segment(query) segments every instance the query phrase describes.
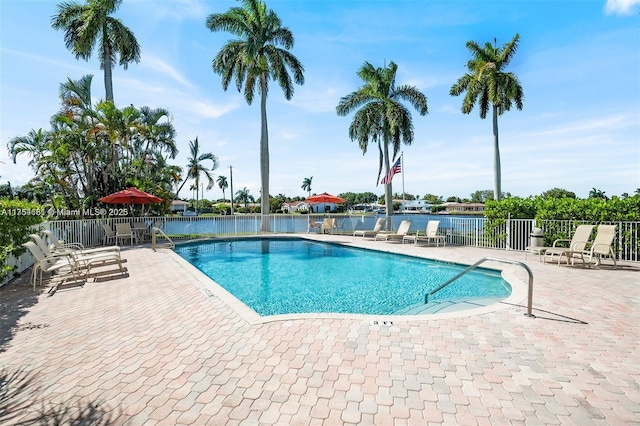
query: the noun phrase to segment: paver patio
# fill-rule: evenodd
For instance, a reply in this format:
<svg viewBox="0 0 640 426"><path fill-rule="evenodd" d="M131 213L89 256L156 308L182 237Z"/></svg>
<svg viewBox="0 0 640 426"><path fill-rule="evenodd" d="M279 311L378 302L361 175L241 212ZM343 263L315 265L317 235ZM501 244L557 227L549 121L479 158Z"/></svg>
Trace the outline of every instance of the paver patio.
<svg viewBox="0 0 640 426"><path fill-rule="evenodd" d="M312 318L260 321L229 305L201 275L168 250L153 252L148 246L122 250L130 276L85 283L84 287L64 286L51 295L44 289L32 292L26 276L0 289L0 424L72 422L81 418L93 424L286 425L425 425L526 424L625 425L640 424L640 353L639 345L640 265L623 262L619 268L588 269L539 263L537 256L526 259L523 253L460 247L423 247L358 240L351 237L321 235L313 237L470 264L485 256L524 261L534 273L533 319L525 316L526 300L473 316L394 319L392 324L373 323L384 317ZM517 266L491 264L526 282L526 273Z"/></svg>

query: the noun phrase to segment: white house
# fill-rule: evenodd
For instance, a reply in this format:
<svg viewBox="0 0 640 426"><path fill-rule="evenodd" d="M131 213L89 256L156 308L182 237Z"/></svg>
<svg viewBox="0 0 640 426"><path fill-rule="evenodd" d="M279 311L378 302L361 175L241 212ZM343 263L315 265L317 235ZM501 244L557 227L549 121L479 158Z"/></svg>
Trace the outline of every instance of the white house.
<svg viewBox="0 0 640 426"><path fill-rule="evenodd" d="M400 211L404 213L430 213L431 211L432 204L425 200L393 200L395 204L396 202L400 203Z"/></svg>
<svg viewBox="0 0 640 426"><path fill-rule="evenodd" d="M309 212L310 210L310 204L304 201L294 201L296 202L286 203L286 202L282 204L281 210L286 213L293 213L299 211Z"/></svg>
<svg viewBox="0 0 640 426"><path fill-rule="evenodd" d="M188 202L181 200L173 200L170 207L170 211L173 213L180 212L185 213L189 204Z"/></svg>

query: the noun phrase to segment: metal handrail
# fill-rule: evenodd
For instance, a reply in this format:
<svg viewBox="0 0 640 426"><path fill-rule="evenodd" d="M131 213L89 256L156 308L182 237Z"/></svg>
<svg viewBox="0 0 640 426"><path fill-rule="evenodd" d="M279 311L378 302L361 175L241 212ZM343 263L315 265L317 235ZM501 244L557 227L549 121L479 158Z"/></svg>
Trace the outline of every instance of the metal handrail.
<svg viewBox="0 0 640 426"><path fill-rule="evenodd" d="M494 261L522 266L527 272L529 277L528 288L528 294L527 313L524 315L531 317L535 317L532 313L533 283L533 274L530 268L522 262L512 260L489 257L485 257L480 260L444 283L437 288L425 295L425 304L428 303L428 297L443 289L454 281L466 274L477 267L485 261Z"/></svg>
<svg viewBox="0 0 640 426"><path fill-rule="evenodd" d="M152 248L155 252L156 250L156 234L159 233L163 236L168 240L168 248L173 249L175 248L175 244L173 242L167 235L164 231L157 227L153 227L151 232L152 236Z"/></svg>

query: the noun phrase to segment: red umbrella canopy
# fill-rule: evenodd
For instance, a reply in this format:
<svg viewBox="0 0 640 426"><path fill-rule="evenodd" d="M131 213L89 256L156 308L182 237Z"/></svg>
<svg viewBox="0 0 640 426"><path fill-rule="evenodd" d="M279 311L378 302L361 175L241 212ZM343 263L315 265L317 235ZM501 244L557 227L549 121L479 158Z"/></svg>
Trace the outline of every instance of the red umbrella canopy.
<svg viewBox="0 0 640 426"><path fill-rule="evenodd" d="M163 200L156 196L140 190L134 187L128 188L106 196L99 199L102 202L112 204L150 204L162 202Z"/></svg>
<svg viewBox="0 0 640 426"><path fill-rule="evenodd" d="M311 203L333 203L335 204L344 203L346 200L342 198L324 192L324 193L312 196L304 200Z"/></svg>

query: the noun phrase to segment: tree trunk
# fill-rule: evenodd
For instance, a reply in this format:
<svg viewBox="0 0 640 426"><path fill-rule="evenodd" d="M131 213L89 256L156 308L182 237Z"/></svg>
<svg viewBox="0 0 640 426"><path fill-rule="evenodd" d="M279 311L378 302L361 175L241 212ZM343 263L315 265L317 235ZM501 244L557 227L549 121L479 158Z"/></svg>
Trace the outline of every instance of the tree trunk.
<svg viewBox="0 0 640 426"><path fill-rule="evenodd" d="M266 108L267 90L266 74L262 73L260 77L261 105L261 129L260 152L261 186L261 216L262 214L261 229L262 232L270 232L270 223L268 218L270 206L269 199L269 145Z"/></svg>
<svg viewBox="0 0 640 426"><path fill-rule="evenodd" d="M498 124L498 109L496 105L493 105L493 124L494 146L494 198L497 202L501 200L501 171L500 156L499 147Z"/></svg>
<svg viewBox="0 0 640 426"><path fill-rule="evenodd" d="M385 193L386 215L386 230L393 230L391 218L393 214L392 182L391 181L385 185ZM388 141L385 139L383 156L384 158L385 172L384 177L388 174L390 170L390 165Z"/></svg>
<svg viewBox="0 0 640 426"><path fill-rule="evenodd" d="M103 61L104 67L104 78L106 97L106 101L114 102L112 82L112 72L111 51L110 46L108 42L107 28L105 23L103 30L102 40L104 53Z"/></svg>

